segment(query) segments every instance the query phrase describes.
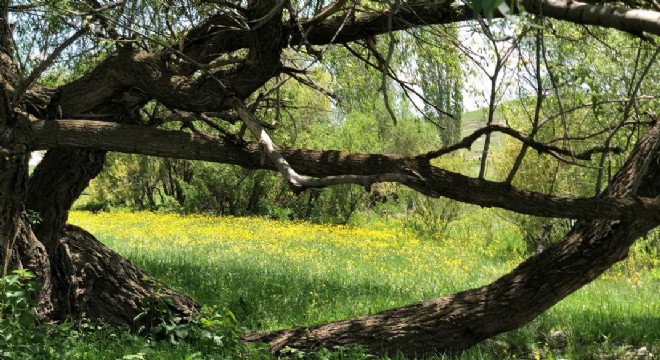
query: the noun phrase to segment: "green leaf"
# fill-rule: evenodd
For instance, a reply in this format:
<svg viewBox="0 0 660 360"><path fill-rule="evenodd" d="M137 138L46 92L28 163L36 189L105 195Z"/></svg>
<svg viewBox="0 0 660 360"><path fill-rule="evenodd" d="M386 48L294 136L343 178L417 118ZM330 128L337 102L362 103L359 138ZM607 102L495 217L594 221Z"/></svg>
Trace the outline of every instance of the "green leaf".
<svg viewBox="0 0 660 360"><path fill-rule="evenodd" d="M472 4L473 12L473 17L476 18L477 18L481 11L483 7L484 2L489 0L473 0Z"/></svg>

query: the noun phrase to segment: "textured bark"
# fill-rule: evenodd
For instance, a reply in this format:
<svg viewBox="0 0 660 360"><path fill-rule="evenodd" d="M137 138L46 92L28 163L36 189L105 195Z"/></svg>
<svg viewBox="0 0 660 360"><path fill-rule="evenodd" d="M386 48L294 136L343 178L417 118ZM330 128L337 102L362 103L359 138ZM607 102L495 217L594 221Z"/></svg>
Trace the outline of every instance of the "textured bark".
<svg viewBox="0 0 660 360"><path fill-rule="evenodd" d="M245 20L252 30L222 31L223 18L216 17L189 32L184 41L174 41L179 52L167 47L155 54L125 46L81 78L58 89L32 89L18 107L7 103L17 78L11 58L11 30L4 12L0 21L0 152L14 156L0 157L0 259L12 266L32 269L44 285L40 298L43 317L59 318L87 316L121 324L131 324L143 300L156 295L145 274L97 242L92 236L77 228L64 226L67 210L89 180L98 172L103 152L91 150L57 150L50 153L27 188L27 159L20 153L26 143L36 148L89 148L224 162L249 167L273 167L262 163L258 144L237 144L218 138L119 125L52 121L31 123L32 129L19 129L17 122L24 110L41 120L98 116L120 122L136 118L138 105L106 112L122 95L139 93L140 105L152 100L169 108L193 112L210 112L228 109L228 97L247 98L280 72L281 48L304 43L305 38L313 45L355 41L394 30L461 21L471 17L471 11L452 2L416 2L403 4L396 13L377 11L349 17L337 16L304 26L305 37L299 31L297 24L283 24L281 9L271 12L278 0L249 1ZM520 326L625 257L633 239L657 225L660 170L656 159L647 178L638 181L649 156L635 154L604 196L597 199L562 198L524 191L505 184L470 178L430 166L428 159L283 149L282 153L297 172L314 176L398 173L421 180L405 184L430 196L442 196L484 206L496 206L528 214L606 220L580 221L561 243L532 258L491 285L432 301L383 312L376 315L312 328L248 336L249 341L268 341L275 352L286 346L305 348L360 343L377 352L413 354L464 349L492 335ZM660 34L657 13L632 10L621 10L577 2L525 0L523 4L529 12L578 23L610 27L640 35L646 32ZM248 49L248 55L233 68L216 71L212 76L193 63L178 67L186 58L206 64L236 49ZM196 307L189 299L166 290L165 295L175 298L173 310L186 317ZM35 227L39 241L32 232L25 209L26 200L30 209L42 215L42 223ZM0 0L0 13L6 9L7 1Z"/></svg>
<svg viewBox="0 0 660 360"><path fill-rule="evenodd" d="M468 203L489 207L498 207L530 215L582 219L619 219L632 216L658 219L660 215L660 200L635 196L618 197L577 198L554 196L518 189L508 184L473 178L431 166L425 158L409 158L393 155L378 155L354 154L335 151L325 151L282 149L281 153L295 170L302 174L319 177L337 175L366 175L398 173L415 178L421 176L422 181L403 182L403 184L430 196L441 196ZM255 143L235 144L218 137L147 128L138 126L80 120L36 121L32 124L32 145L35 150L60 147L75 148L91 148L141 154L218 162L239 165L244 167L274 169L271 162L262 163L261 148Z"/></svg>
<svg viewBox="0 0 660 360"><path fill-rule="evenodd" d="M6 180L7 188L2 190L1 217L0 228L8 245L23 244L25 249L39 248L42 260L37 270L48 272L41 281L54 283L54 291L42 297L53 302L49 307L49 317L57 319L86 317L102 319L114 323L131 325L145 299L155 296L167 296L174 299L173 311L186 318L197 308L193 301L166 288L155 294L152 282L146 280L146 274L100 244L90 235L79 229L68 228L64 231L68 210L89 182L102 168L105 151L56 149L50 151L36 170L27 190L27 161L23 162L20 168L8 163L0 163L0 169L5 170L0 180ZM248 96L279 72L282 31L281 14L276 14L258 30L252 31L247 38L247 46L250 50L243 66L222 81L231 84L231 88L223 87L216 78L207 77L200 79L188 78L170 69L167 56L136 51L124 48L83 77L64 86L56 91L42 88L31 89L25 98L26 109L30 114L39 118L53 120L65 115L98 114L111 121L130 122L135 120L135 110L148 99L155 98L164 105L190 111L224 110L225 106L221 100L227 94ZM27 206L42 219L35 227L37 240L27 225L19 222L28 193ZM251 17L260 18L269 13L276 1L251 2L249 13ZM14 124L3 121L0 126L4 134L24 136L23 131L15 132ZM128 101L121 99L135 89L141 99ZM13 268L22 266L21 254L14 252ZM9 109L5 106L2 118L11 118ZM21 228L25 232L15 236Z"/></svg>
<svg viewBox="0 0 660 360"><path fill-rule="evenodd" d="M637 35L642 35L645 33L660 35L660 13L641 9L633 9L610 6L597 5L586 2L557 0L524 0L522 3L526 10L531 13L584 25L596 25L601 27L612 28Z"/></svg>
<svg viewBox="0 0 660 360"><path fill-rule="evenodd" d="M66 223L69 209L87 186L90 180L97 176L102 169L106 152L89 150L73 150L53 149L48 152L35 170L30 179L27 201L27 208L40 216L40 222L33 227L35 234L46 247L50 253L54 253L59 243L60 231Z"/></svg>
<svg viewBox="0 0 660 360"><path fill-rule="evenodd" d="M27 218L24 205L27 186L27 160L24 156L6 158L0 157L0 277L15 269L28 269L35 275L35 280L41 284L41 288L37 296L38 307L35 312L38 319L47 319L52 313L53 307L51 297L53 286L51 278L50 262L44 247L34 236Z"/></svg>
<svg viewBox="0 0 660 360"><path fill-rule="evenodd" d="M386 311L374 315L313 327L244 336L245 342L267 342L274 353L287 347L307 350L316 348L355 344L361 344L373 352L393 355L399 353L410 356L463 350L500 333L522 326L570 294L593 280L613 265L627 256L629 247L636 239L660 224L657 220L629 218L621 221L579 221L561 242L528 259L512 271L491 284L432 301L424 302ZM604 193L608 196L623 196L637 193L650 197L660 197L660 154L658 150L660 135L660 124L656 124L638 143L632 155Z"/></svg>
<svg viewBox="0 0 660 360"><path fill-rule="evenodd" d="M52 307L50 296L52 289L49 262L45 249L36 239L30 227L25 210L25 199L27 190L28 168L29 155L21 154L20 155L0 157L0 276L4 276L12 269L27 269L32 271L42 286L37 296L39 308L36 312L37 317L41 319L48 317L51 313ZM15 130L18 120L9 102L12 97L17 81L16 68L10 56L12 43L7 15L4 11L7 5L7 1L0 1L0 149L21 150L24 145L18 141Z"/></svg>
<svg viewBox="0 0 660 360"><path fill-rule="evenodd" d="M89 318L102 320L113 324L135 326L134 318L141 312L146 300L160 296L170 297L173 301L170 310L183 318L187 318L197 309L197 305L189 298L151 280L147 274L102 244L90 234L79 228L71 226L65 227L68 211L90 181L101 171L105 155L104 151L55 149L48 152L30 179L27 206L33 212L40 215L41 221L33 226L39 240L47 249L49 264L40 264L42 268L49 271L48 281L52 283L48 313L49 318L55 320Z"/></svg>
<svg viewBox="0 0 660 360"><path fill-rule="evenodd" d="M152 297L160 296L172 298L170 309L174 314L186 319L199 308L194 301L188 297L175 292L152 279L147 274L113 251L102 244L89 233L78 227L68 225L62 230L57 251L51 260L62 273L67 275L66 279L60 278L57 287L56 298L58 302L58 309L66 309L66 311L59 311L57 315L76 318L83 316L89 319L99 319L113 324L138 326L133 320L142 310L146 300Z"/></svg>

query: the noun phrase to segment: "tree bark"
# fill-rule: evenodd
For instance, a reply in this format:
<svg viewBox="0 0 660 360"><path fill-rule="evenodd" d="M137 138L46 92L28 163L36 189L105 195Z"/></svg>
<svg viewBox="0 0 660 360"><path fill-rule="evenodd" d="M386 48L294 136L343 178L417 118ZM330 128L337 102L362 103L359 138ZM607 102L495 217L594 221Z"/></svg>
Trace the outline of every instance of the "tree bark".
<svg viewBox="0 0 660 360"><path fill-rule="evenodd" d="M420 181L401 182L417 191L432 197L442 196L462 202L488 207L498 207L529 215L581 219L619 219L623 217L649 217L660 220L660 200L638 196L580 198L553 196L519 189L505 183L473 178L432 166L425 157L405 157L394 155L370 154L354 154L331 150L323 151L295 149L280 149L281 153L295 170L302 174L319 177L338 175L356 175L401 174L406 180L419 177ZM34 150L60 147L73 148L93 148L140 154L225 163L251 168L276 169L270 161L262 162L261 149L257 143L235 144L220 137L86 120L61 120L57 121L33 121L31 128L32 145Z"/></svg>
<svg viewBox="0 0 660 360"><path fill-rule="evenodd" d="M187 319L200 307L190 298L176 292L159 283L143 271L95 239L91 234L76 226L67 225L61 233L56 254L52 258L52 262L60 274L56 288L55 297L58 302L58 317L64 315L68 318L79 319L82 315L89 319L100 319L111 324L137 326L142 324L134 322L135 317L143 311L147 300L156 297L167 297L172 300L168 305L169 310L177 316Z"/></svg>
<svg viewBox="0 0 660 360"><path fill-rule="evenodd" d="M11 58L11 32L6 12L8 2L0 0L0 223L0 258L4 268L29 268L43 285L39 298L41 318L80 318L81 314L119 324L132 324L144 300L153 296L172 296L174 311L186 316L197 307L190 299L167 290L157 293L146 275L77 227L64 227L68 209L90 179L100 170L104 150L109 150L225 162L250 167L272 168L272 164L264 164L257 144L240 145L217 138L108 124L98 126L98 133L91 132L89 121L79 133L74 122L40 121L29 123L28 140L15 138L23 109L42 120L66 116L109 115L97 110L134 90L143 97L174 109L195 112L222 111L229 107L228 97L246 98L280 72L281 49L291 44L324 44L354 41L393 30L460 21L471 17L471 9L448 2L422 2L401 6L397 12L376 11L357 17L332 17L318 22L303 24L305 37L294 24L283 25L279 0L249 1L246 13L250 29L224 33L221 18L212 19L190 32L179 48L183 55L206 64L234 49L249 49L248 54L236 68L211 74L195 63L185 71L176 70L173 61L183 60L167 46L159 53L148 53L125 46L82 77L55 91L45 89L38 100L27 94L24 109L11 103L13 88L20 88ZM464 349L488 337L518 327L590 281L625 256L634 239L659 224L660 168L657 157L657 124L644 139L655 142L651 149L644 140L604 196L594 199L559 198L516 189L505 184L470 178L430 166L427 158L404 158L395 156L348 154L331 151L281 150L294 169L311 176L397 174L420 180L405 184L421 192L485 206L497 206L528 214L589 219L577 223L562 242L531 258L492 284L437 300L407 306L371 316L310 328L247 336L248 341L267 341L275 352L286 346L305 348L360 343L375 352L417 354ZM620 11L589 3L525 0L522 4L531 12L583 24L596 24L641 35L645 32L660 34L660 18L656 13L632 10ZM55 150L50 153L28 186L26 144L38 148L77 147L101 150ZM43 218L33 233L26 207ZM136 105L121 111L136 117ZM650 163L649 175L642 176ZM199 70L202 76L191 76Z"/></svg>
<svg viewBox="0 0 660 360"><path fill-rule="evenodd" d="M53 149L47 152L43 159L36 168L29 181L29 189L27 199L27 208L40 216L40 221L33 226L35 234L46 247L50 253L54 254L59 243L60 231L66 223L68 215L68 211L87 186L90 180L97 176L102 169L105 157L105 151Z"/></svg>
<svg viewBox="0 0 660 360"><path fill-rule="evenodd" d="M42 286L37 297L39 307L36 312L37 318L42 319L50 315L52 308L50 297L52 286L50 275L49 260L44 247L36 239L30 227L25 209L25 201L27 190L28 168L29 154L20 154L0 157L0 276L4 276L12 269L27 269L32 271ZM12 44L7 14L5 13L7 1L0 1L0 149L17 150L24 150L24 145L17 141L15 129L19 120L10 105L18 79L15 65L11 59Z"/></svg>
<svg viewBox="0 0 660 360"><path fill-rule="evenodd" d="M135 326L134 319L142 310L142 306L147 299L158 296L166 296L173 299L172 312L187 319L198 307L191 299L175 292L149 278L147 274L102 244L90 234L79 228L66 225L69 209L94 177L101 171L105 157L105 151L54 149L49 151L30 178L27 200L27 209L40 216L40 222L33 226L36 236L46 248L50 262L50 277L52 285L50 318L55 320L88 318L99 319L115 324Z"/></svg>
<svg viewBox="0 0 660 360"><path fill-rule="evenodd" d="M400 353L409 356L461 351L497 334L520 327L551 307L573 292L592 281L617 262L626 258L630 246L635 240L660 224L657 220L632 218L619 221L578 221L562 241L525 261L512 271L491 284L449 296L382 312L374 315L307 328L278 331L272 333L246 335L243 340L250 342L267 342L273 352L279 352L286 347L309 350L320 347L330 347L360 343L372 352L393 355ZM660 153L657 146L660 141L660 124L656 124L640 140L628 161L617 174L603 195L608 196L623 196L637 193L642 196L660 197Z"/></svg>
<svg viewBox="0 0 660 360"><path fill-rule="evenodd" d="M134 325L134 318L140 311L145 299L158 296L167 296L173 299L171 311L186 318L198 307L192 300L154 283L143 272L102 245L89 234L78 228L64 227L69 209L90 181L102 168L105 151L58 149L49 151L27 186L27 160L22 149L13 149L13 145L25 146L25 129L17 130L16 116L25 117L5 101L0 109L0 152L3 156L17 152L17 156L0 160L0 232L2 239L0 257L7 269L33 264L32 271L42 275L37 280L46 285L39 298L44 300L44 316L52 319L79 318L83 315L119 324ZM209 106L222 110L226 107L218 99L226 98L225 92L242 96L248 96L279 72L282 31L281 8L259 28L249 33L246 45L250 49L246 63L226 80L232 89L221 87L218 79L204 79L198 84L171 71L160 55L123 49L87 74L55 91L38 88L26 96L26 108L32 115L51 120L67 115L76 116L98 112L111 115L114 121L134 121L138 101L125 101L131 108L113 106L134 87L168 105L191 104L191 109L208 110ZM2 100L11 99L11 90L16 86L17 72L11 60L11 34L4 11L0 23L0 47L2 58ZM247 12L256 19L270 13L275 1L252 2ZM30 211L39 217L39 223L34 226L36 237L26 219L25 202ZM39 259L31 259L28 255L39 255ZM21 139L10 138L19 135Z"/></svg>

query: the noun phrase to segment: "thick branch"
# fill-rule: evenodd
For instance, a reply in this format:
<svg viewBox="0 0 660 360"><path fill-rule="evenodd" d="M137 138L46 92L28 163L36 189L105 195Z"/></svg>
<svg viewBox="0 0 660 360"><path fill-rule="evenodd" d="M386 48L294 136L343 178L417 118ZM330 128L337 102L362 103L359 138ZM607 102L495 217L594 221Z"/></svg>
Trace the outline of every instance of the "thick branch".
<svg viewBox="0 0 660 360"><path fill-rule="evenodd" d="M234 28L229 31L228 26L238 24L223 14L210 19L204 24L192 30L187 37L182 53L200 63L208 63L218 56L239 49L260 47L261 51L252 51L247 66L240 67L235 73L220 77L223 83L231 84L234 89L221 89L213 79L193 80L172 71L167 66L168 54L125 53L111 57L86 76L62 88L62 108L65 114L74 115L86 113L126 90L136 88L171 108L196 112L221 111L227 108L223 101L233 92L238 97L245 98L279 71L279 46L302 43L302 36L296 27L286 28L282 31L277 30L282 24L259 28L255 31ZM577 2L526 0L524 4L527 10L534 13L542 12L546 16L583 24L595 24L619 29L637 34L647 32L660 35L660 14L642 10L623 10ZM389 10L362 14L346 23L341 16L330 18L304 28L309 44L345 43L388 32ZM428 25L453 23L472 19L472 11L466 8L452 6L451 1L443 2L419 2L402 6L391 17L391 30L396 31Z"/></svg>
<svg viewBox="0 0 660 360"><path fill-rule="evenodd" d="M403 184L430 196L442 196L463 202L489 207L497 207L529 215L581 219L619 219L630 217L657 219L660 215L660 200L635 196L590 198L561 197L526 191L501 183L472 178L432 166L420 159L393 155L372 155L343 153L338 151L325 151L282 149L281 153L298 172L305 175L319 177L344 175L381 176L383 181L398 180L385 174L395 173L424 180L424 184L409 182ZM89 148L139 154L226 163L251 168L276 169L271 162L262 162L260 145L256 143L241 145L231 144L218 137L104 122L81 120L62 120L58 121L36 121L32 123L30 149L37 150L56 148ZM653 129L660 128L659 122Z"/></svg>
<svg viewBox="0 0 660 360"><path fill-rule="evenodd" d="M370 175L344 175L328 176L321 178L312 177L298 174L281 154L266 131L260 126L258 120L254 118L250 111L240 99L234 98L231 101L232 107L237 111L243 122L260 144L264 152L296 193L298 193L308 188L322 188L335 185L344 184L357 184L362 186L369 191L373 183L380 182L396 182L407 185L424 183L420 179L401 173L386 173Z"/></svg>
<svg viewBox="0 0 660 360"><path fill-rule="evenodd" d="M636 239L659 225L659 220L629 218L622 221L578 221L563 240L539 254L529 258L512 271L490 284L431 301L427 301L381 312L376 314L312 327L277 331L266 334L250 334L243 337L244 341L268 343L271 351L278 353L287 348L306 350L322 347L328 348L356 343L365 346L370 352L412 356L428 355L444 352L456 352L470 347L485 339L522 326L595 278L627 256L629 247ZM651 197L660 197L660 156L657 152L660 126L655 126L642 136L628 160L614 178L606 194L631 194L639 185L639 192Z"/></svg>
<svg viewBox="0 0 660 360"><path fill-rule="evenodd" d="M626 32L637 35L642 35L645 33L660 35L660 13L653 11L638 9L629 9L598 5L578 1L550 0L523 0L523 6L529 12L535 14L541 14L544 16L583 25L593 25L617 29Z"/></svg>
<svg viewBox="0 0 660 360"><path fill-rule="evenodd" d="M391 9L383 11L368 13L358 16L344 25L344 19L340 16L310 25L305 24L306 37L311 45L323 45L331 43L346 43L366 38L372 36L388 33L388 21L392 22L391 31L398 31L421 26L446 24L470 20L473 18L472 10L465 6L455 6L452 1L439 1L437 2L415 2L411 4L402 4L393 15ZM291 44L301 44L302 36L296 29L292 28Z"/></svg>

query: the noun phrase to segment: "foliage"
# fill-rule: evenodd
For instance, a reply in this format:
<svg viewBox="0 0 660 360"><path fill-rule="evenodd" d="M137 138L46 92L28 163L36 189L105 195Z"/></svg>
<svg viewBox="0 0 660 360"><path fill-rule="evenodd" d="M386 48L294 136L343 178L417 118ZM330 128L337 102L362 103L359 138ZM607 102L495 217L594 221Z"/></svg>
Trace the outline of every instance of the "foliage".
<svg viewBox="0 0 660 360"><path fill-rule="evenodd" d="M49 325L39 326L33 312L37 292L39 288L32 273L26 270L15 270L10 274L0 277L0 359L47 359L49 352L39 345L47 341L50 332L64 330L68 325Z"/></svg>
<svg viewBox="0 0 660 360"><path fill-rule="evenodd" d="M33 297L39 286L33 281L35 276L27 270L13 270L11 274L6 275L0 278L0 318L4 321L8 321L13 324L24 325L31 325L35 320L34 316L31 311L34 305Z"/></svg>
<svg viewBox="0 0 660 360"><path fill-rule="evenodd" d="M118 355L122 359L167 358L175 359L188 358L205 359L270 358L270 354L260 347L244 345L238 338L245 330L238 325L231 311L213 306L204 308L189 321L185 323L171 315L167 307L166 297L151 298L146 302L144 312L138 316L142 319L149 318L138 336L129 329L115 327L99 323L93 323L84 319L76 325L66 321L59 324L51 323L38 323L31 312L37 288L32 274L24 270L16 270L11 274L0 278L0 311L0 359L116 359Z"/></svg>
<svg viewBox="0 0 660 360"><path fill-rule="evenodd" d="M200 312L193 314L192 318L185 320L171 313L171 298L156 291L156 295L145 298L142 312L135 317L136 324L141 324L138 330L139 335L147 336L154 341L166 341L175 346L185 342L193 344L197 350L209 353L220 351L237 355L249 350L238 338L245 330L239 326L233 313L227 309L219 309L215 306L202 308Z"/></svg>
<svg viewBox="0 0 660 360"><path fill-rule="evenodd" d="M443 146L448 146L457 142L460 138L462 126L463 104L463 72L461 68L462 62L457 48L449 45L451 41L457 38L457 29L453 27L438 28L429 31L419 32L415 37L418 46L414 46L411 50L418 54L416 64L419 69L417 73L419 84L426 98L433 106L425 102L424 109L425 116L437 125Z"/></svg>
<svg viewBox="0 0 660 360"><path fill-rule="evenodd" d="M629 64L619 59L636 59L638 68L645 66L654 50L645 46L631 47L626 35L610 32L599 32L597 38L577 31L573 26L553 23L552 36L544 36L539 61L547 67L541 78L532 80L543 87L542 101L539 111L540 126L534 130L535 110L538 105L536 95L529 90L521 98L499 105L501 116L506 124L527 134L533 134L534 140L563 147L578 153L604 145L620 148L626 155L640 133L639 124L632 120L656 101L639 102L634 115L625 111L633 94L644 97L657 91L654 83L647 81L639 84L639 74L629 73ZM593 154L591 161L582 161L578 167L569 160L563 160L535 151L527 151L513 179L512 185L518 188L560 196L572 196L587 197L597 196L621 165L625 156L615 156L611 154ZM529 252L533 253L561 238L572 225L571 220L539 218L502 211L499 213L520 228L527 239ZM494 161L492 175L498 182L506 179L523 148L519 140L504 136L504 144L493 153ZM538 59L531 58L517 63L518 67L532 73ZM533 36L522 41L521 47L532 55L537 44ZM653 79L657 74L652 70L648 76ZM543 232L551 228L548 238ZM638 92L634 93L635 86L640 86ZM622 126L626 121L633 126Z"/></svg>
<svg viewBox="0 0 660 360"><path fill-rule="evenodd" d="M133 236L126 238L144 240L137 247L191 241L187 245L203 245L209 266L228 263L240 270L271 272L285 280L296 280L293 269L308 277L308 282L276 281L310 296L291 307L308 322L319 307L336 299L328 291L315 289L317 272L358 292L375 287L381 298L373 304L352 293L350 299L359 299L353 312L370 312L399 303L466 288L511 268L525 252L520 229L529 243L539 238L540 220L522 216L512 218L516 226L493 219L502 213L462 208L447 200L422 200L418 195L389 184L375 186L370 195L350 186L310 192L291 200L288 188L272 174L247 172L226 166L192 163L167 159L153 161L143 157L112 155L104 175L92 185L86 206L90 209L126 208L240 215L257 214L282 219L307 219L347 224L384 217L411 216L404 226L397 222L385 230L337 227L322 229L312 240L298 236L310 231L311 225L294 223L282 230L274 223L264 224L260 241L245 238L239 247L230 243L246 233L255 234L247 227L259 225L261 220L250 219L251 226L236 221L225 228L196 227L163 214L171 223L201 232L182 240L161 224L143 237ZM331 100L297 83L279 87L267 101L275 104L255 107L260 119L274 125L290 122L272 133L278 144L314 148L339 148L352 151L411 155L455 142L461 132L461 64L457 50L444 50L437 34L411 33L364 39L364 47L349 48L364 60L358 61L343 49L326 51L324 67L289 55L281 62L312 78L315 84L332 92ZM636 97L640 76L620 61L607 60L636 58L635 70L658 54L644 46L630 50L631 39L597 30L597 41L572 27L548 25L548 41L543 45L544 71L537 64L538 100L545 99L543 105L533 105L524 87L521 91L520 105L507 120L536 140L556 142L577 152L602 144L628 148L641 129L636 126L620 131L616 121L626 121L632 102L603 103L604 99ZM620 164L605 153L582 168L569 167L539 154L527 155L512 184L520 188L558 194L596 196ZM89 38L107 33L144 49L162 48L161 40L181 37L179 53L187 45L182 28L208 16L212 5L203 5L188 13L183 5L171 9L169 2L147 1L135 5L146 13L127 25L114 22L121 34L112 34L110 25ZM65 21L83 9L72 1L47 1L44 6L44 19L35 30L30 22L20 22L15 31L21 76L28 74L58 44L79 21ZM151 297L139 319L145 321L145 330L155 339L166 338L174 346L191 337L218 345L220 335L196 333L194 324L169 315L167 297ZM278 319L269 318L263 302L266 294L277 298L281 288L248 278L264 290L251 289L234 300L237 317L257 330L278 325ZM75 77L103 58L110 47L103 40L83 38L68 50L87 60L57 64L44 83L55 86ZM22 328L35 320L26 317L27 291L15 290L5 292L2 310ZM406 99L406 90L381 73L386 66L413 79L432 105L415 110L416 101ZM516 156L526 151L519 144L507 143L494 175L504 179ZM507 4L500 0L474 0L472 9L491 20L495 9ZM236 322L230 312L219 318L212 316L199 319L221 329L227 324L233 340ZM642 269L634 268L629 274L655 276L655 264L649 258L650 250L639 255L644 258ZM422 277L434 278L446 268L454 270L440 280L428 281L428 288L412 289L408 281ZM396 271L404 276L373 286L371 268L379 274ZM541 129L528 110L535 106L545 119L560 118ZM533 37L521 39L520 53L533 54ZM7 278L5 289L29 287L29 282ZM533 357L554 356L546 347L530 346ZM532 62L541 63L539 50L535 59L520 58L522 75ZM346 239L359 242L359 255L351 254ZM341 266L316 259L349 257ZM447 41L456 41L457 29L446 27ZM223 124L219 132L240 133L236 126ZM210 234L222 232L222 249L216 250L217 239ZM217 217L196 218L196 222L219 222ZM183 261L173 252L167 252L169 262ZM634 108L638 116L648 109L644 104ZM123 229L111 229L109 237L118 237ZM645 93L656 93L652 84L642 88ZM167 239L148 239L153 234L171 236ZM465 218L470 218L478 226L466 226ZM173 71L181 70L175 60L170 63ZM29 43L44 43L43 48L35 49ZM269 260L279 271L262 265ZM366 265L355 266L353 260L366 261ZM388 93L397 110L389 108ZM125 358L144 357L142 351ZM568 224L553 220L555 228ZM196 267L197 278L207 276ZM466 259L465 254L477 254L476 259ZM523 354L510 348L505 354ZM498 40L490 36L496 52ZM172 60L180 55L172 47ZM321 9L323 2L314 2L314 7ZM439 159L444 163L461 157ZM218 76L227 70L214 68ZM480 271L482 265L496 270ZM567 41L554 42L552 35ZM180 254L195 255L178 248ZM388 51L387 64L381 58ZM586 185L574 186L575 179ZM39 16L25 15L33 21Z"/></svg>
<svg viewBox="0 0 660 360"><path fill-rule="evenodd" d="M443 295L490 281L516 264L522 257L509 249L524 245L522 238L490 209L471 209L455 221L441 243L418 238L401 220L370 218L359 226L335 226L273 221L264 219L200 216L186 216L145 213L71 213L72 221L98 232L103 240L160 279L190 293L207 307L189 323L153 322L159 331L140 336L126 329L84 321L80 324L37 324L30 315L20 322L36 288L31 283L33 276L26 272L17 272L0 279L12 301L3 301L4 315L0 319L0 359L272 359L263 348L241 345L236 341L245 328L266 330L286 326L318 323L372 312L397 305ZM626 356L643 345L656 354L660 349L660 330L654 317L660 309L657 294L660 283L660 264L654 244L659 239L655 232L635 246L629 259L522 329L506 334L461 354L434 359L482 359L585 358L591 356ZM321 359L376 359L356 347L290 354L292 358ZM558 330L566 335L565 345L557 346L550 336ZM167 300L153 303L152 312L159 313Z"/></svg>

